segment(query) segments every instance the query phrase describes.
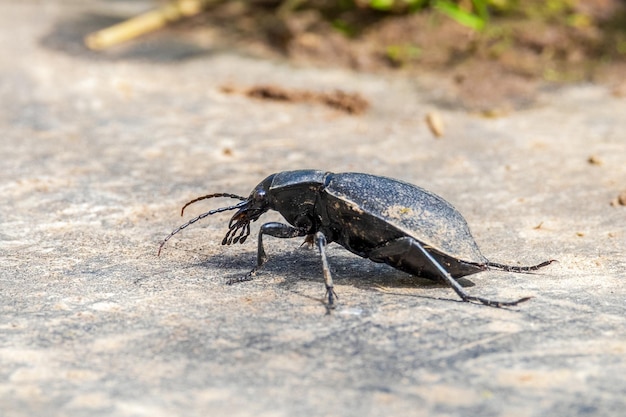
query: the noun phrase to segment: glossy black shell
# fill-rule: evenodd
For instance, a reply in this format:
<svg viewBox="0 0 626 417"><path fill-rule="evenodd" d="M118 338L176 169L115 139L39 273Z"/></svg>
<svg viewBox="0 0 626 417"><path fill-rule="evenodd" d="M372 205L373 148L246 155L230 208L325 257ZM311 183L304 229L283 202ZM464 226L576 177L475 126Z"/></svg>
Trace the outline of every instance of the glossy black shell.
<svg viewBox="0 0 626 417"><path fill-rule="evenodd" d="M457 277L479 272L486 269L487 260L481 253L472 236L466 221L452 205L440 197L420 187L394 179L359 173L331 173L313 170L283 172L273 175L269 191L272 196L271 208L279 211L288 222L297 227L309 227L312 234L320 230L326 237L328 242L336 242L357 255L379 262L384 262L400 270L429 278L440 276L417 251L382 260L371 256L376 250L400 238L409 237L419 242L452 276Z"/></svg>

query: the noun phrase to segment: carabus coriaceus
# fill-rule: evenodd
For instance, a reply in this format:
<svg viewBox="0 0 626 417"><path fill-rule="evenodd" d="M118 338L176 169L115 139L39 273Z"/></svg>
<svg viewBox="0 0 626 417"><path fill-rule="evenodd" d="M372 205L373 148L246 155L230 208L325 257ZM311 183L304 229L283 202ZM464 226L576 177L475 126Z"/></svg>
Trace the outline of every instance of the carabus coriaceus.
<svg viewBox="0 0 626 417"><path fill-rule="evenodd" d="M272 174L257 185L247 198L229 193L211 194L194 199L183 206L181 216L186 207L200 200L218 197L240 199L240 203L206 212L181 225L161 242L158 253L171 237L188 226L210 215L230 210L238 210L230 219L228 231L222 241L222 245L245 242L250 233L250 224L270 209L278 211L289 224L271 222L261 225L258 237L257 265L249 274L228 283L250 280L268 259L263 244L263 235L281 238L306 237L305 242L316 244L320 253L329 306L333 306L336 295L324 247L329 243L336 242L354 254L417 276L444 281L466 302L479 302L490 307L514 306L531 298L525 297L509 303L468 295L455 278L491 269L497 269L512 272L530 272L551 264L554 259L532 266L512 266L491 262L483 256L471 234L466 221L454 207L442 198L424 189L395 179L359 173L333 173L316 170L298 170Z"/></svg>

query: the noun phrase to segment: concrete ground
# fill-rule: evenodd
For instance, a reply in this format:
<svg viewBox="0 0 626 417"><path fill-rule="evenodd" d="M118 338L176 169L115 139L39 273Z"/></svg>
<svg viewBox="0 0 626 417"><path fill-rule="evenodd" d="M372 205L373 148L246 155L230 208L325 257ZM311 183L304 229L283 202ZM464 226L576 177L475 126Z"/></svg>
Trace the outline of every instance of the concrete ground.
<svg viewBox="0 0 626 417"><path fill-rule="evenodd" d="M80 44L82 34L110 23L102 14L108 7L130 13L137 2L1 2L0 7L0 267L0 414L6 417L49 416L617 416L626 404L626 208L615 200L626 188L626 101L602 86L578 85L543 91L536 106L490 119L439 103L446 92L425 76L413 81L338 71L294 67L221 51L219 39L155 35L136 45L101 54L87 52ZM483 253L495 263L531 264L553 258L559 262L533 275L488 271L462 281L470 294L506 300L533 295L532 300L515 308L499 309L460 302L450 289L353 256L335 244L327 249L340 303L327 315L318 254L295 240L266 239L270 260L255 281L227 287L226 280L247 273L256 261L255 238L242 245L220 246L229 218L228 213L210 217L172 238L157 259L157 245L171 230L194 215L234 200L198 202L180 219L179 209L188 199L215 191L246 194L271 172L310 167L332 171L362 171L399 178L426 187L450 201L465 216ZM356 117L315 104L273 103L222 92L223 85L245 88L261 83L323 92L338 89L359 93L372 104L367 112ZM445 124L445 137L436 140L424 122L425 114L437 110Z"/></svg>

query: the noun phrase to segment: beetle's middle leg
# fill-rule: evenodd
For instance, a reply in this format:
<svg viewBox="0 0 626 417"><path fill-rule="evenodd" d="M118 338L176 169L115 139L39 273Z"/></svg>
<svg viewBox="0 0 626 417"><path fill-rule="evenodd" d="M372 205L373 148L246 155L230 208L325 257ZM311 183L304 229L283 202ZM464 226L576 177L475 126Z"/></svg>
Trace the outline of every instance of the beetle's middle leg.
<svg viewBox="0 0 626 417"><path fill-rule="evenodd" d="M318 231L313 237L315 243L318 247L322 261L322 266L326 290L326 294L328 298L328 307L333 308L334 303L334 299L338 299L338 297L334 290L332 277L326 255L325 251L325 247L327 243L326 237L323 233Z"/></svg>
<svg viewBox="0 0 626 417"><path fill-rule="evenodd" d="M267 235L279 238L293 238L307 235L307 230L293 227L289 225L277 222L269 222L262 225L260 228L258 236L257 265L248 274L242 277L234 278L228 281L227 284L233 284L238 282L251 281L259 269L266 263L268 258L263 245L263 235Z"/></svg>
<svg viewBox="0 0 626 417"><path fill-rule="evenodd" d="M478 302L488 306L496 307L513 306L530 299L530 297L526 297L515 301L506 302L502 301L497 301L469 295L444 267L425 249L421 243L410 237L401 237L390 242L384 246L375 249L369 254L369 258L377 262L384 262L392 266L402 269L401 267L416 260L413 258L419 258L419 263L428 264L430 270L437 273L457 294L463 301L470 302Z"/></svg>

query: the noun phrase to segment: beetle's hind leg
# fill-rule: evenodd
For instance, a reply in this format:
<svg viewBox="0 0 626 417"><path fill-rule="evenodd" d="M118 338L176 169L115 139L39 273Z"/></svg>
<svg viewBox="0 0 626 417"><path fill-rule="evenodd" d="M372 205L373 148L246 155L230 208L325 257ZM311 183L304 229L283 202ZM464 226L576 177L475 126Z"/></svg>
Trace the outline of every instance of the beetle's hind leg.
<svg viewBox="0 0 626 417"><path fill-rule="evenodd" d="M257 264L246 276L230 279L227 283L228 285L240 282L249 281L253 279L259 269L266 263L268 258L265 251L263 243L263 235L267 235L279 238L293 238L307 235L307 230L295 228L289 225L277 222L269 222L262 225L259 231L258 238Z"/></svg>
<svg viewBox="0 0 626 417"><path fill-rule="evenodd" d="M377 262L384 262L399 269L404 263L408 263L414 258L420 258L420 263L428 264L431 268L428 268L442 278L457 294L463 301L470 302L477 302L489 306L495 307L514 306L518 304L529 300L531 297L526 297L513 301L497 301L475 296L469 295L444 267L425 249L421 243L410 237L403 237L392 241L382 247L375 249L369 254L369 258Z"/></svg>

